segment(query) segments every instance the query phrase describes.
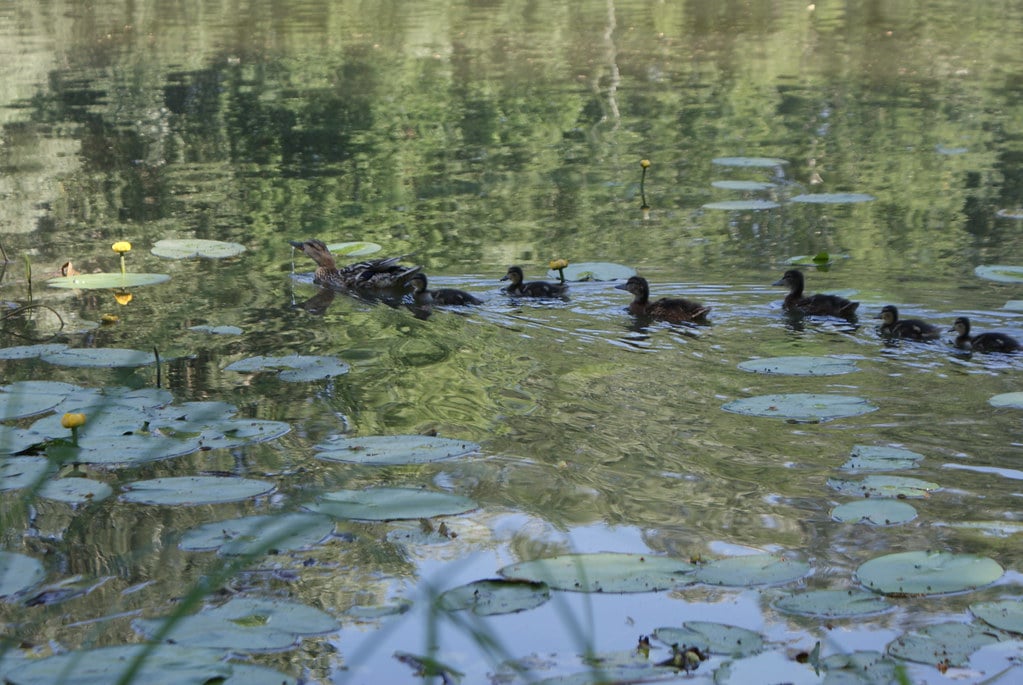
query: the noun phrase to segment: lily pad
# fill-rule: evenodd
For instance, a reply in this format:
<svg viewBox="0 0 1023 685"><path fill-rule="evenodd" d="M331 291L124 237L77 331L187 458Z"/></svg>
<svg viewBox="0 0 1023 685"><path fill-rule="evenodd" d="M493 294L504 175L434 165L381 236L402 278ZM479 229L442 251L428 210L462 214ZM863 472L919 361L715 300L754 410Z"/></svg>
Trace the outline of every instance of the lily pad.
<svg viewBox="0 0 1023 685"><path fill-rule="evenodd" d="M979 618L998 629L1019 634L1023 633L1023 602L1019 599L1009 599L998 601L980 602L969 605L971 612Z"/></svg>
<svg viewBox="0 0 1023 685"><path fill-rule="evenodd" d="M1007 521L994 520L996 521L951 521L947 522L935 521L931 524L936 527L949 527L967 530L977 530L985 535L995 537L1008 537L1014 534L1023 533L1023 522Z"/></svg>
<svg viewBox="0 0 1023 685"><path fill-rule="evenodd" d="M739 363L737 367L742 370L766 374L805 376L829 376L849 373L859 370L854 361L831 357L809 356L782 356L749 360Z"/></svg>
<svg viewBox="0 0 1023 685"><path fill-rule="evenodd" d="M821 665L827 673L824 685L887 685L900 682L899 673L900 667L897 663L880 652L863 650L852 652L838 652L821 659Z"/></svg>
<svg viewBox="0 0 1023 685"><path fill-rule="evenodd" d="M195 505L224 503L240 501L271 493L274 489L274 484L259 480L222 476L187 476L160 478L134 482L123 486L124 491L119 498L123 501L143 504L164 505Z"/></svg>
<svg viewBox="0 0 1023 685"><path fill-rule="evenodd" d="M281 380L296 382L319 380L349 373L350 366L335 357L324 356L294 355L279 357L265 356L257 356L237 361L227 366L225 370L248 373L275 371L285 369L278 374Z"/></svg>
<svg viewBox="0 0 1023 685"><path fill-rule="evenodd" d="M831 513L833 519L840 522L866 522L878 525L895 525L908 522L916 518L917 512L913 506L900 500L877 498L871 497L843 504L834 508Z"/></svg>
<svg viewBox="0 0 1023 685"><path fill-rule="evenodd" d="M53 278L46 281L47 285L51 287L69 289L124 289L159 284L169 280L170 276L166 274L144 273L136 273L130 272L123 274L119 272L95 273Z"/></svg>
<svg viewBox="0 0 1023 685"><path fill-rule="evenodd" d="M878 614L892 610L894 606L883 597L875 593L853 589L849 590L818 590L796 593L778 600L774 605L778 609L787 613L831 619L859 617Z"/></svg>
<svg viewBox="0 0 1023 685"><path fill-rule="evenodd" d="M712 163L717 165L733 167L756 168L772 168L787 165L788 161L784 159L777 158L751 157L736 156L734 157L721 157L712 159Z"/></svg>
<svg viewBox="0 0 1023 685"><path fill-rule="evenodd" d="M515 580L496 579L478 580L452 589L441 594L438 600L438 606L448 611L470 610L477 615L485 616L514 613L535 608L550 600L550 588L546 583Z"/></svg>
<svg viewBox="0 0 1023 685"><path fill-rule="evenodd" d="M692 564L674 558L636 554L605 553L590 554L569 554L523 562L507 566L497 571L505 578L545 583L555 589L571 591L624 593L661 591L692 582L691 574L694 568Z"/></svg>
<svg viewBox="0 0 1023 685"><path fill-rule="evenodd" d="M4 675L11 685L90 685L121 682L133 663L141 657L141 666L130 681L150 685L200 685L213 682L224 682L232 673L233 665L223 660L223 650L188 648L179 645L163 644L149 647L150 651L146 652L147 645L135 644L69 652L41 659L31 660Z"/></svg>
<svg viewBox="0 0 1023 685"><path fill-rule="evenodd" d="M755 655L763 651L764 641L759 633L743 628L726 624L703 621L688 621L683 623L681 628L673 627L663 627L655 629L654 634L658 640L669 645L675 644L699 647L701 651L737 658Z"/></svg>
<svg viewBox="0 0 1023 685"><path fill-rule="evenodd" d="M694 574L695 580L706 584L745 587L759 585L772 585L788 583L806 576L811 570L809 565L804 562L766 554L729 557L709 562L698 567Z"/></svg>
<svg viewBox="0 0 1023 685"><path fill-rule="evenodd" d="M149 351L115 348L68 348L53 353L42 355L41 359L46 362L57 365L71 367L138 367L156 363L154 352Z"/></svg>
<svg viewBox="0 0 1023 685"><path fill-rule="evenodd" d="M970 590L995 582L1003 575L1003 568L990 558L972 554L956 554L944 552L914 551L886 555L872 559L860 565L856 572L859 582L876 592L893 595L935 595Z"/></svg>
<svg viewBox="0 0 1023 685"><path fill-rule="evenodd" d="M36 457L13 457L0 460L0 491L20 489L34 485L46 477L53 468L46 458Z"/></svg>
<svg viewBox="0 0 1023 685"><path fill-rule="evenodd" d="M245 247L238 243L215 240L188 238L190 239L165 239L157 241L151 249L152 254L161 257L173 259L183 259L197 257L220 259L236 256L246 251Z"/></svg>
<svg viewBox="0 0 1023 685"><path fill-rule="evenodd" d="M888 471L915 468L925 456L907 449L884 446L855 445L852 449L849 460L844 463L841 468L846 470L867 471Z"/></svg>
<svg viewBox="0 0 1023 685"><path fill-rule="evenodd" d="M31 557L22 554L0 550L0 598L11 596L27 589L42 580L45 576L45 571L41 562Z"/></svg>
<svg viewBox="0 0 1023 685"><path fill-rule="evenodd" d="M750 683L784 683L788 685L808 685L822 683L825 677L818 674L813 667L807 664L801 664L787 657L782 650L765 652L751 657L726 662L715 671L714 680L715 685L746 685Z"/></svg>
<svg viewBox="0 0 1023 685"><path fill-rule="evenodd" d="M87 478L67 477L46 482L37 493L42 497L71 504L81 504L101 501L109 497L113 492L112 487L105 483Z"/></svg>
<svg viewBox="0 0 1023 685"><path fill-rule="evenodd" d="M336 438L317 446L320 451L314 455L323 460L379 465L387 465L425 463L442 460L477 452L480 445L468 441L418 435L394 435L392 436L369 436L360 438L346 437Z"/></svg>
<svg viewBox="0 0 1023 685"><path fill-rule="evenodd" d="M244 331L237 326L225 325L218 326L204 325L189 326L189 330L197 332L206 333L213 335L241 335Z"/></svg>
<svg viewBox="0 0 1023 685"><path fill-rule="evenodd" d="M975 267L974 272L977 277L998 282L1009 283L1023 283L1023 266L1005 265L982 265Z"/></svg>
<svg viewBox="0 0 1023 685"><path fill-rule="evenodd" d="M779 203L773 201L758 199L750 199L748 200L737 200L713 202L702 205L704 209L716 210L739 211L755 211L773 209L781 206Z"/></svg>
<svg viewBox="0 0 1023 685"><path fill-rule="evenodd" d="M1002 408L1023 409L1023 392L1011 392L995 395L989 399L989 404L997 408Z"/></svg>
<svg viewBox="0 0 1023 685"><path fill-rule="evenodd" d="M744 180L718 180L711 183L713 187L721 189L752 192L767 190L776 187L775 183Z"/></svg>
<svg viewBox="0 0 1023 685"><path fill-rule="evenodd" d="M571 263L563 270L566 281L604 281L625 280L637 274L636 270L630 267L615 263L601 262L581 262L579 263ZM560 278L558 270L552 269L547 272L547 279L556 279Z"/></svg>
<svg viewBox="0 0 1023 685"><path fill-rule="evenodd" d="M311 548L324 541L334 530L334 522L328 517L304 513L290 513L273 515L258 515L207 523L193 528L184 533L179 543L180 548L187 551L217 551L223 555L252 555L265 553L271 550L276 553Z"/></svg>
<svg viewBox="0 0 1023 685"><path fill-rule="evenodd" d="M725 404L722 408L728 411L745 415L787 419L800 422L821 422L839 418L851 417L874 411L878 408L863 399L855 396L802 393L790 393L788 394L774 394L740 399Z"/></svg>
<svg viewBox="0 0 1023 685"><path fill-rule="evenodd" d="M305 507L311 511L326 514L335 518L382 521L389 520L428 518L460 514L477 508L477 503L469 498L453 494L410 488L373 487L362 490L344 490L327 493L316 502Z"/></svg>
<svg viewBox="0 0 1023 685"><path fill-rule="evenodd" d="M58 344L51 343L47 344L28 345L8 347L0 349L0 360L13 360L37 358L45 354L49 354L67 348L67 344Z"/></svg>
<svg viewBox="0 0 1023 685"><path fill-rule="evenodd" d="M861 497L894 498L918 498L927 497L929 492L939 489L941 485L919 479L899 476L870 475L858 480L832 478L827 481L828 486L846 496Z"/></svg>
<svg viewBox="0 0 1023 685"><path fill-rule="evenodd" d="M11 454L16 454L36 445L45 442L48 438L44 435L32 430L14 427L4 424L0 426L0 455Z"/></svg>
<svg viewBox="0 0 1023 685"><path fill-rule="evenodd" d="M926 626L914 632L905 633L894 640L888 645L888 654L898 658L928 664L943 663L950 666L960 666L965 664L973 652L982 647L1001 641L1005 638L987 627L955 622L948 622L939 624Z"/></svg>
<svg viewBox="0 0 1023 685"><path fill-rule="evenodd" d="M126 467L188 455L199 450L201 445L198 439L180 439L163 436L143 434L136 435L128 434L102 436L92 433L88 439L80 438L78 449L72 453L64 454L64 461L81 464L89 464L111 468ZM60 453L54 452L53 456L60 456Z"/></svg>
<svg viewBox="0 0 1023 685"><path fill-rule="evenodd" d="M9 391L7 387L0 394L0 420L9 420L18 419L43 413L49 411L59 404L63 399L62 395L36 392L22 388L15 388Z"/></svg>
<svg viewBox="0 0 1023 685"><path fill-rule="evenodd" d="M378 244L365 241L352 241L348 242L329 243L327 247L334 255L355 256L364 256L378 252L383 248Z"/></svg>
<svg viewBox="0 0 1023 685"><path fill-rule="evenodd" d="M1023 208L1008 209L1004 208L1001 208L995 212L995 216L999 218L1015 220L1023 220Z"/></svg>
<svg viewBox="0 0 1023 685"><path fill-rule="evenodd" d="M790 202L800 203L821 204L844 204L868 202L876 199L874 196L862 193L818 193L814 194L803 194L794 196L790 198Z"/></svg>

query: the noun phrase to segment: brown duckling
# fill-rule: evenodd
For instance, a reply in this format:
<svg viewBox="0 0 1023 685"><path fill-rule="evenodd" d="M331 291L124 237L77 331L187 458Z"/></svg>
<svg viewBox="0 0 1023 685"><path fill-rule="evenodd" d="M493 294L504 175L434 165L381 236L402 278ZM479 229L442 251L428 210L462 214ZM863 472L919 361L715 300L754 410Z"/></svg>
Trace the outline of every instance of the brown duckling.
<svg viewBox="0 0 1023 685"><path fill-rule="evenodd" d="M407 267L397 264L403 257L394 257L363 261L347 265L339 268L324 242L317 239L311 239L303 242L289 241L292 246L299 249L316 262L317 266L314 276L314 283L323 287L343 291L347 290L366 291L403 289L411 276L419 272L422 267L418 266Z"/></svg>
<svg viewBox="0 0 1023 685"><path fill-rule="evenodd" d="M938 328L919 319L899 319L897 307L890 305L885 305L877 317L883 321L880 330L882 336L922 341L936 340L941 336Z"/></svg>
<svg viewBox="0 0 1023 685"><path fill-rule="evenodd" d="M1017 340L1006 334L998 332L985 332L974 336L970 335L971 325L968 317L959 317L955 319L953 327L949 332L959 333L954 343L957 348L981 352L997 352L1010 353L1021 349L1021 345Z"/></svg>
<svg viewBox="0 0 1023 685"><path fill-rule="evenodd" d="M412 275L407 282L411 288L414 302L419 305L476 305L483 304L483 301L462 290L445 288L429 290L427 276L422 272Z"/></svg>
<svg viewBox="0 0 1023 685"><path fill-rule="evenodd" d="M638 276L632 276L625 283L613 286L617 289L624 290L631 293L634 298L627 308L630 314L641 317L648 317L673 323L692 322L706 323L706 316L710 311L711 307L706 307L699 303L681 298L662 298L654 302L649 302L649 286L647 280Z"/></svg>
<svg viewBox="0 0 1023 685"><path fill-rule="evenodd" d="M783 303L783 310L797 314L831 316L849 319L855 318L855 312L860 304L837 295L827 294L815 294L804 297L804 277L801 271L793 269L785 272L781 278L772 285L779 286L785 286L789 288L789 292L786 296Z"/></svg>
<svg viewBox="0 0 1023 685"><path fill-rule="evenodd" d="M510 266L505 276L499 280L503 281L508 280L512 282L502 290L507 294L518 297L549 298L567 298L568 285L564 283L553 283L542 281L523 282L524 275L522 269L517 266Z"/></svg>

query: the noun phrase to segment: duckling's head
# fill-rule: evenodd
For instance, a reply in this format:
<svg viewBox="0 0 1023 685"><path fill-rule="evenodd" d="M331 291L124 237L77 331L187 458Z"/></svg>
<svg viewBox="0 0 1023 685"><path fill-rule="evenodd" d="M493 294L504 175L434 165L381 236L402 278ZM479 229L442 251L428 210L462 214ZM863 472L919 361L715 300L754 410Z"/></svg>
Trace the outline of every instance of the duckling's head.
<svg viewBox="0 0 1023 685"><path fill-rule="evenodd" d="M418 272L410 277L406 282L406 283L412 290L414 294L419 294L426 291L428 282L425 274Z"/></svg>
<svg viewBox="0 0 1023 685"><path fill-rule="evenodd" d="M499 280L503 281L507 280L511 281L512 285L518 285L523 281L524 277L522 269L518 266L510 266L507 271L506 275Z"/></svg>
<svg viewBox="0 0 1023 685"><path fill-rule="evenodd" d="M969 335L971 327L969 317L959 317L954 320L953 328L948 332L953 332L962 335Z"/></svg>
<svg viewBox="0 0 1023 685"><path fill-rule="evenodd" d="M890 325L898 321L898 311L896 307L892 305L885 305L881 310L877 317L874 317L881 319L884 325Z"/></svg>
<svg viewBox="0 0 1023 685"><path fill-rule="evenodd" d="M648 283L645 278L637 276L631 276L625 283L614 286L617 289L624 290L633 294L633 295L648 294L649 290Z"/></svg>
<svg viewBox="0 0 1023 685"><path fill-rule="evenodd" d="M802 287L804 283L804 277L802 272L795 269L785 271L781 279L773 283L774 286L785 286L791 288L797 286Z"/></svg>

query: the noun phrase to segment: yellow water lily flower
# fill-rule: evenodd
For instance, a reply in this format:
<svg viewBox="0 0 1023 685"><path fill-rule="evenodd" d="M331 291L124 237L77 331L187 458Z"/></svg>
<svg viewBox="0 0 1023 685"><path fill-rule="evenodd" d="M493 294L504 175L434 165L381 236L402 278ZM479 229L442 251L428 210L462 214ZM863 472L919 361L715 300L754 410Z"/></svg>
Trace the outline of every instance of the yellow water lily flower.
<svg viewBox="0 0 1023 685"><path fill-rule="evenodd" d="M75 429L85 424L86 420L85 414L81 413L65 413L61 419L61 426L67 429Z"/></svg>
<svg viewBox="0 0 1023 685"><path fill-rule="evenodd" d="M114 293L114 297L118 304L122 305L126 305L130 303L133 299L133 294L127 291L115 290Z"/></svg>
<svg viewBox="0 0 1023 685"><path fill-rule="evenodd" d="M561 270L565 268L569 265L569 261L565 259L557 259L549 262L549 268L553 270Z"/></svg>
<svg viewBox="0 0 1023 685"><path fill-rule="evenodd" d="M645 169L651 166L651 163L649 159L642 159L640 163L642 168Z"/></svg>
<svg viewBox="0 0 1023 685"><path fill-rule="evenodd" d="M112 248L116 253L122 254L128 252L132 249L130 242L126 241L119 241L112 244Z"/></svg>
<svg viewBox="0 0 1023 685"><path fill-rule="evenodd" d="M111 325L116 323L119 321L119 317L116 315L108 313L104 313L101 318L101 323L105 325Z"/></svg>

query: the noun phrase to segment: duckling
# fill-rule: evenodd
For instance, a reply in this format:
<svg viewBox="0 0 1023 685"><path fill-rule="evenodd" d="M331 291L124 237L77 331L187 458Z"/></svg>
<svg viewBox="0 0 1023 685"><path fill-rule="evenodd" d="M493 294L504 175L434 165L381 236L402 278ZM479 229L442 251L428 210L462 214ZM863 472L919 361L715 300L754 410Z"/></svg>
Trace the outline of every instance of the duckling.
<svg viewBox="0 0 1023 685"><path fill-rule="evenodd" d="M672 323L691 322L689 321L706 323L706 316L710 311L711 307L706 307L699 303L680 298L663 298L651 303L649 299L649 286L647 280L638 276L632 276L625 283L613 286L617 289L624 290L633 294L634 298L627 309L633 316L646 317L667 321Z"/></svg>
<svg viewBox="0 0 1023 685"><path fill-rule="evenodd" d="M779 286L786 286L790 290L783 303L783 309L789 312L808 315L834 316L849 319L855 318L855 313L860 303L835 295L829 294L815 294L808 296L804 296L804 277L801 271L793 269L785 272L781 278L772 285Z"/></svg>
<svg viewBox="0 0 1023 685"><path fill-rule="evenodd" d="M1010 353L1021 349L1021 345L1017 340L1006 334L998 332L985 332L972 337L970 333L971 325L968 317L957 317L955 321L953 327L949 332L959 333L954 343L957 348L982 352L999 352Z"/></svg>
<svg viewBox="0 0 1023 685"><path fill-rule="evenodd" d="M323 287L341 291L350 290L372 291L403 288L410 277L421 270L421 266L404 267L397 264L403 257L394 257L363 261L338 268L334 259L323 240L311 239L303 242L289 241L292 246L299 249L316 262L317 268L314 274L314 283Z"/></svg>
<svg viewBox="0 0 1023 685"><path fill-rule="evenodd" d="M542 298L560 298L565 299L567 295L568 285L564 283L553 283L542 281L523 282L524 275L522 269L517 266L510 266L505 276L499 280L503 281L508 280L512 283L503 289L505 293L512 296Z"/></svg>
<svg viewBox="0 0 1023 685"><path fill-rule="evenodd" d="M426 275L420 272L415 274L409 278L408 283L413 291L412 295L415 303L419 305L476 305L483 304L483 301L462 290L445 288L433 290L427 290L428 283Z"/></svg>
<svg viewBox="0 0 1023 685"><path fill-rule="evenodd" d="M900 320L897 308L891 305L885 305L876 318L883 319L879 330L882 336L922 341L934 340L940 337L940 332L938 328L919 319L908 319Z"/></svg>

